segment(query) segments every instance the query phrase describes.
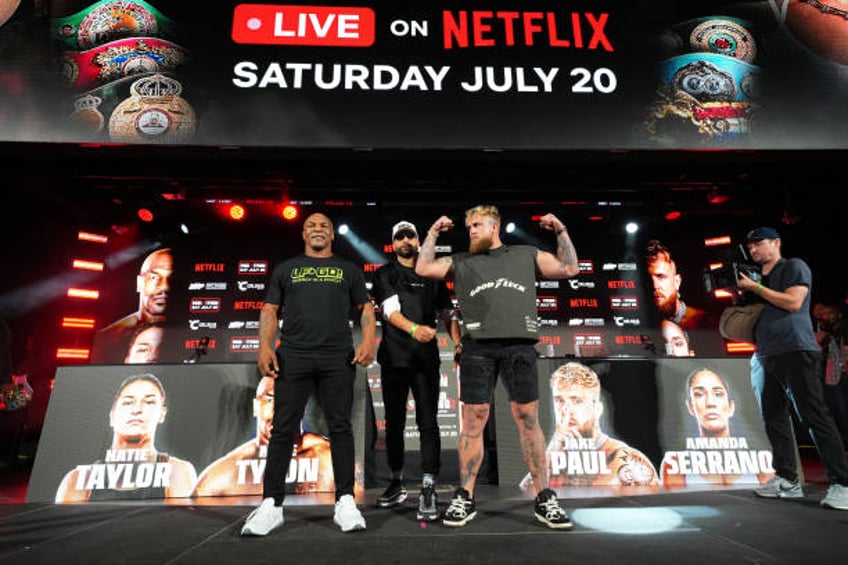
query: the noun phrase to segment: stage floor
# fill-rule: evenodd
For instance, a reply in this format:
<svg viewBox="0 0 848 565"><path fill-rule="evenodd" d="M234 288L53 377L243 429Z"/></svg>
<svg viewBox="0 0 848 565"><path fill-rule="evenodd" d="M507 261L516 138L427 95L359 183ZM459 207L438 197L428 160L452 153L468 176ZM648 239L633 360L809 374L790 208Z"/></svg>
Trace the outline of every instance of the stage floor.
<svg viewBox="0 0 848 565"><path fill-rule="evenodd" d="M797 500L766 500L755 497L749 487L629 496L605 496L599 492L563 500L575 526L571 531L553 531L535 521L530 500L518 490L483 484L476 490L478 516L464 528L446 528L439 523L423 524L415 518L416 488L410 487L410 497L402 507L387 510L374 507L380 489L366 489L358 501L368 524L367 531L342 534L332 522L332 501L328 496L287 498L284 527L263 538L243 538L238 534L244 519L258 499L246 499L235 505L215 505L214 500L185 504L134 502L63 505L23 503L22 490L15 491L15 473L26 477L25 467L0 470L0 563L187 563L376 563L387 564L550 563L644 563L659 564L774 563L843 563L848 552L848 512L823 509L818 504L826 489L820 467L805 463L806 498ZM440 507L446 507L453 486L444 484L440 489Z"/></svg>

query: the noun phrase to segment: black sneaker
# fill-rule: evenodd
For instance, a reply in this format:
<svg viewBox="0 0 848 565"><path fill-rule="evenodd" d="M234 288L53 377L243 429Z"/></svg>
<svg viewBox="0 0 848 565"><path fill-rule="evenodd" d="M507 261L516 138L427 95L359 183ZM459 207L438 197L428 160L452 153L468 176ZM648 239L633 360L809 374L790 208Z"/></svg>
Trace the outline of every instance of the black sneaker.
<svg viewBox="0 0 848 565"><path fill-rule="evenodd" d="M455 492L454 496L445 512L443 519L443 525L451 527L460 527L465 525L476 516L475 503L469 498L469 494L464 488L458 488Z"/></svg>
<svg viewBox="0 0 848 565"><path fill-rule="evenodd" d="M385 508L392 507L400 504L406 500L408 493L401 479L392 479L390 483L386 489L378 499L377 502L378 507Z"/></svg>
<svg viewBox="0 0 848 565"><path fill-rule="evenodd" d="M417 516L417 520L434 521L438 519L439 515L437 503L437 494L433 486L423 486L419 496L419 504Z"/></svg>
<svg viewBox="0 0 848 565"><path fill-rule="evenodd" d="M572 524L566 511L560 507L557 497L555 492L549 489L545 489L539 493L535 501L535 518L551 528L558 529L570 529Z"/></svg>

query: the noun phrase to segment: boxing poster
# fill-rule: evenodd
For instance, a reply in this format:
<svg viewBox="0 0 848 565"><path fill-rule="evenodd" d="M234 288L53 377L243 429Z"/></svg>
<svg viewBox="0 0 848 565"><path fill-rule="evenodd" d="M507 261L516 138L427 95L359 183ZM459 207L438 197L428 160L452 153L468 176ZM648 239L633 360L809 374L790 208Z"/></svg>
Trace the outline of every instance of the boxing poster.
<svg viewBox="0 0 848 565"><path fill-rule="evenodd" d="M273 415L273 387L268 379L260 379L253 364L165 365L141 367L132 365L65 367L58 370L30 481L26 502L84 503L99 500L131 500L146 499L183 501L216 496L216 504L249 504L261 495L270 419ZM334 493L334 486L328 439L318 403L310 398L286 476L286 492L293 494ZM365 377L359 370L355 384L352 420L354 431L357 493L364 489Z"/></svg>

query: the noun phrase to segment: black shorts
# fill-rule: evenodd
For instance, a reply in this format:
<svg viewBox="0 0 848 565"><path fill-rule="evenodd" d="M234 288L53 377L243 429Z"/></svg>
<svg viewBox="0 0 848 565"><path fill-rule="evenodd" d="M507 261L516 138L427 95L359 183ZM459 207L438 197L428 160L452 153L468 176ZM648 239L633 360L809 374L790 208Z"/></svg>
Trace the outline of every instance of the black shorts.
<svg viewBox="0 0 848 565"><path fill-rule="evenodd" d="M523 340L492 340L480 341L466 340L460 362L460 400L468 404L484 404L492 401L497 378L500 374L510 401L525 403L539 400L538 386L537 355L534 343Z"/></svg>

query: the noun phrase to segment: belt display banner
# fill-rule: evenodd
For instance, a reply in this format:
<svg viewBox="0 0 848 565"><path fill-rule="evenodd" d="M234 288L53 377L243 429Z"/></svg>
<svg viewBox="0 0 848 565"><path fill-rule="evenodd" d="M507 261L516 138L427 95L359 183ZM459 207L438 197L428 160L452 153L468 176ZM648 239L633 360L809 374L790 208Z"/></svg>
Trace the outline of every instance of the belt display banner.
<svg viewBox="0 0 848 565"><path fill-rule="evenodd" d="M93 366L60 368L57 373L27 493L26 502L80 503L98 500L142 499L181 499L208 496L222 497L220 504L243 504L248 497L261 497L268 437L273 411L273 387L270 379L260 379L253 364L209 364L203 365ZM307 407L300 436L296 437L292 460L286 478L287 492L298 494L335 492L329 445L319 404L311 397ZM365 379L363 370L357 376L352 417L355 441L357 493L364 489Z"/></svg>
<svg viewBox="0 0 848 565"><path fill-rule="evenodd" d="M363 2L214 2L198 7L174 0L57 0L22 6L5 22L0 47L0 140L310 147L545 149L845 148L846 42L847 10L836 0L687 1L539 0Z"/></svg>

